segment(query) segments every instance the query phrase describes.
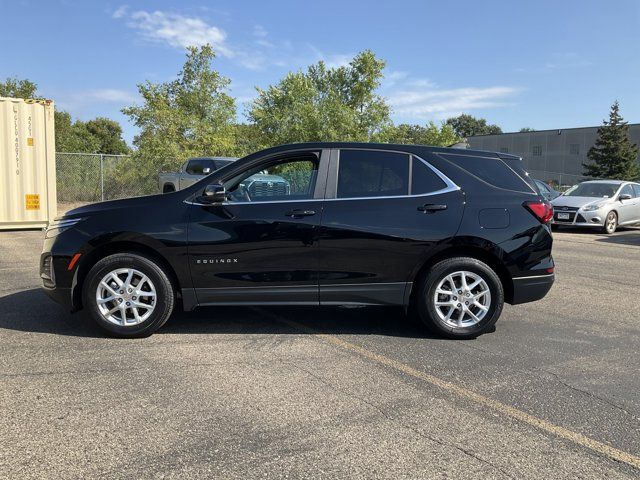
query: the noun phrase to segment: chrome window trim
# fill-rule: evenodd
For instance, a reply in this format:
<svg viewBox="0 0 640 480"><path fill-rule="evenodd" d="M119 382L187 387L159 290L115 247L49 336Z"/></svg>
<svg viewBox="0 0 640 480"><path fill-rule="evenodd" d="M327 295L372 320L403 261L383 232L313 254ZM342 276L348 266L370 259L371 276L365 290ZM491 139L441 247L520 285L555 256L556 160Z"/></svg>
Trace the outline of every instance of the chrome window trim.
<svg viewBox="0 0 640 480"><path fill-rule="evenodd" d="M409 156L409 162L414 157L420 161L433 171L445 184L444 188L431 192L420 194L413 194L390 196L344 197L346 198L325 198L321 198L290 200L281 200L258 202L222 202L217 206L270 204L283 203L301 203L331 201L373 200L392 199L420 198L454 192L462 189L435 167L419 156L415 154L397 150L357 148L346 148L338 150L359 150L382 151L405 154ZM210 204L204 204L192 201L186 200L183 202L190 205L203 206L213 206Z"/></svg>
<svg viewBox="0 0 640 480"><path fill-rule="evenodd" d="M448 193L461 190L461 188L431 164L416 154L398 150L377 149L355 148L346 148L338 150L355 150L378 151L403 154L409 156L409 165L411 166L413 157L420 161L434 172L445 184L444 188L431 192L420 194L416 194L377 196L355 197L333 198L325 198L324 201L339 201L362 200L394 199L409 198L418 198L442 194ZM410 192L410 187L412 179L410 175L408 188ZM338 167L339 170L339 162Z"/></svg>

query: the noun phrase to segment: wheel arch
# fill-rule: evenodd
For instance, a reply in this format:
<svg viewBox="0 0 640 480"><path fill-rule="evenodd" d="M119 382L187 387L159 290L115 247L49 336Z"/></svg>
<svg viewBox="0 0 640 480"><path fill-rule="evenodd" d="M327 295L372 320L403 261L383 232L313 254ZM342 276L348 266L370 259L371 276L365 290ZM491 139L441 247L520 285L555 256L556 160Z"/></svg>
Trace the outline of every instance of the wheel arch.
<svg viewBox="0 0 640 480"><path fill-rule="evenodd" d="M73 309L78 310L82 308L82 292L87 275L93 266L102 259L110 255L120 253L131 253L140 255L155 261L164 270L172 284L177 297L180 301L180 283L177 275L174 269L168 261L156 250L147 245L133 241L122 240L105 243L95 248L86 254L82 256L74 276L72 295Z"/></svg>
<svg viewBox="0 0 640 480"><path fill-rule="evenodd" d="M453 245L442 249L424 261L412 277L412 287L409 300L412 305L417 290L417 286L425 277L433 266L437 263L448 258L457 257L467 257L474 258L483 262L493 269L499 277L503 287L505 296L505 301L510 304L513 299L513 282L512 277L500 257L501 254L497 252L498 248L489 249L476 245Z"/></svg>

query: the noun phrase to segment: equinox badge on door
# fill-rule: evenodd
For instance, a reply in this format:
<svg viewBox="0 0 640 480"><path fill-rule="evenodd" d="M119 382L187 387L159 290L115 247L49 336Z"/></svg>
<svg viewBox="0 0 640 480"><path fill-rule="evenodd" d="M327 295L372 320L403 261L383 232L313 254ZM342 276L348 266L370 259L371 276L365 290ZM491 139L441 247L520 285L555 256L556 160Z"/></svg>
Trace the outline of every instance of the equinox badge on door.
<svg viewBox="0 0 640 480"><path fill-rule="evenodd" d="M221 264L238 263L238 258L209 258L207 259L198 259L196 260L196 264Z"/></svg>

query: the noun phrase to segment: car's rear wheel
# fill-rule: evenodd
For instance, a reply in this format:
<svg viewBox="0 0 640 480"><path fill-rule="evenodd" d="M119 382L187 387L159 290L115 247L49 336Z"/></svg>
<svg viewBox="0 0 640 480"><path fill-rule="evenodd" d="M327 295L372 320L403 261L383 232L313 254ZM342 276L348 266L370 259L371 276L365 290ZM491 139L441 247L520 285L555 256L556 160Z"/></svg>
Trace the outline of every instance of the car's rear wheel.
<svg viewBox="0 0 640 480"><path fill-rule="evenodd" d="M612 211L606 216L603 228L603 232L607 234L612 234L616 231L618 224L618 218L616 212Z"/></svg>
<svg viewBox="0 0 640 480"><path fill-rule="evenodd" d="M420 319L433 331L449 338L465 339L472 338L491 330L501 314L504 303L504 292L502 284L496 272L483 262L470 257L456 257L441 261L432 268L419 287L415 301Z"/></svg>
<svg viewBox="0 0 640 480"><path fill-rule="evenodd" d="M173 287L167 275L160 266L150 259L137 254L127 253L119 253L104 258L97 262L88 274L84 284L83 303L92 319L104 330L112 335L120 337L142 337L150 335L162 326L168 319L173 309L175 296Z"/></svg>

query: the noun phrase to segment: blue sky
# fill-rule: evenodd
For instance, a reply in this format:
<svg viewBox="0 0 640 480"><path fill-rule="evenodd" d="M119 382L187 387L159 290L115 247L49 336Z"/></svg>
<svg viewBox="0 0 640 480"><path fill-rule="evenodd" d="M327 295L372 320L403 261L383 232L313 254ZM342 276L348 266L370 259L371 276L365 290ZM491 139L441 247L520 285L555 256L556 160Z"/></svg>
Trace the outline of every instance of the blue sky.
<svg viewBox="0 0 640 480"><path fill-rule="evenodd" d="M122 123L129 141L136 132L119 110L138 101L136 85L147 80L158 82L173 79L184 61L184 45L210 42L219 53L213 67L232 80L232 94L237 97L240 119L257 86L266 87L286 74L322 59L331 65L341 65L360 50L371 49L387 62L386 77L380 91L392 104L394 121L421 123L440 120L463 112L486 118L509 132L526 126L538 129L599 125L614 100L619 99L624 117L631 122L640 122L640 0L522 1L333 1L162 1L0 0L2 15L0 77L16 76L37 82L40 92L77 117L87 119L97 116L113 117Z"/></svg>

